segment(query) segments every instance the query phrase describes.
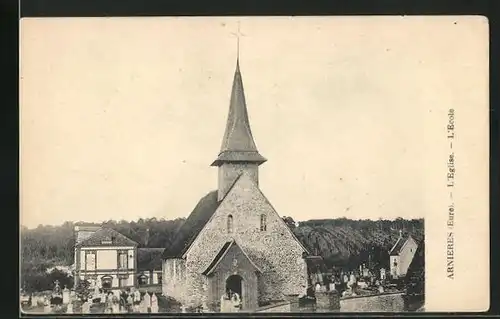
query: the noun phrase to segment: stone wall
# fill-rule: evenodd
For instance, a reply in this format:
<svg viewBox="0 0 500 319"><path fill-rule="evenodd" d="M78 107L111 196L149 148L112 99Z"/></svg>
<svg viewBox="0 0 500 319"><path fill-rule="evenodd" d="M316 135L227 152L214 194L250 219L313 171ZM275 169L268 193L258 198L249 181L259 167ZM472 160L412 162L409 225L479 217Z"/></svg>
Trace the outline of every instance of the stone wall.
<svg viewBox="0 0 500 319"><path fill-rule="evenodd" d="M292 303L289 301L285 301L280 303L272 304L267 306L261 307L256 310L256 312L292 312Z"/></svg>
<svg viewBox="0 0 500 319"><path fill-rule="evenodd" d="M306 263L302 256L304 249L287 226L269 203L253 181L251 176L242 175L228 194L187 252L186 257L187 274L186 283L190 291L188 306L199 304L206 292L206 284L205 279L201 272L207 267L226 241L235 239L238 244L254 263L263 271L259 279L259 302L278 300L285 300L284 295L300 295L305 294L307 286L307 270ZM227 225L227 219L230 213L233 217L233 232L228 234ZM260 220L262 214L266 216L266 231L260 231Z"/></svg>
<svg viewBox="0 0 500 319"><path fill-rule="evenodd" d="M340 308L340 295L335 291L329 292L331 291L328 291L324 292L317 292L315 293L316 301L316 306L315 308L317 312L321 312L338 311Z"/></svg>
<svg viewBox="0 0 500 319"><path fill-rule="evenodd" d="M361 297L353 297L341 299L340 304L340 311L343 312L401 312L405 310L404 304L404 300L401 293L394 294L388 294L371 296Z"/></svg>
<svg viewBox="0 0 500 319"><path fill-rule="evenodd" d="M173 259L168 259L163 261L163 265L162 269L163 273L162 278L162 294L173 298L178 301L184 303L186 302L186 273L185 260L178 258Z"/></svg>

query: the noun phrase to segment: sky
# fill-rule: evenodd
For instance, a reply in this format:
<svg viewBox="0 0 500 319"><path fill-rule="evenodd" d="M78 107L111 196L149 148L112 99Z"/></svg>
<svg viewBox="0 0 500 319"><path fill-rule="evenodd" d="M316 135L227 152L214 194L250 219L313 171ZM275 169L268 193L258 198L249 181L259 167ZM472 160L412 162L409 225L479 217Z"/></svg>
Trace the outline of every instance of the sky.
<svg viewBox="0 0 500 319"><path fill-rule="evenodd" d="M151 217L170 219L187 216L202 196L217 188L217 169L209 165L217 157L224 132L237 53L235 33L240 23L240 64L252 132L259 152L269 160L260 167L260 187L280 215L300 220L346 217L356 219L422 218L426 216L425 194L429 139L425 132L432 111L471 101L475 96L459 96L486 74L474 62L484 57L484 47L476 34L487 22L478 18L474 23L462 23L461 17L280 17L209 17L203 18L64 18L22 19L21 24L20 134L21 150L21 224L30 227L74 221L134 220Z"/></svg>

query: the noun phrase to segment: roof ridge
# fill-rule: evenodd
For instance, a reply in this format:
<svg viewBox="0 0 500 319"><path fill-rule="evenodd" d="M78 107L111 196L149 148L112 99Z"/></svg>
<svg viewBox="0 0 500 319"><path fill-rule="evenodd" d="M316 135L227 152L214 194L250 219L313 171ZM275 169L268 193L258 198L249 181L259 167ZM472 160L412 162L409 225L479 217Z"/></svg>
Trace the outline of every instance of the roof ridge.
<svg viewBox="0 0 500 319"><path fill-rule="evenodd" d="M124 239L131 242L131 244L136 245L138 245L138 243L130 238L110 227L102 227L96 231L87 238L82 241L76 245L80 247L85 245L100 235L104 232L111 232L111 234L115 234Z"/></svg>
<svg viewBox="0 0 500 319"><path fill-rule="evenodd" d="M193 241L197 236L196 233L201 231L207 222L211 217L219 205L217 198L218 190L212 190L199 199L196 205L184 222L179 228L175 234L171 243L165 249L162 257L166 259L171 258L179 258L183 255L185 250L190 246ZM197 229L200 227L201 225L201 229Z"/></svg>

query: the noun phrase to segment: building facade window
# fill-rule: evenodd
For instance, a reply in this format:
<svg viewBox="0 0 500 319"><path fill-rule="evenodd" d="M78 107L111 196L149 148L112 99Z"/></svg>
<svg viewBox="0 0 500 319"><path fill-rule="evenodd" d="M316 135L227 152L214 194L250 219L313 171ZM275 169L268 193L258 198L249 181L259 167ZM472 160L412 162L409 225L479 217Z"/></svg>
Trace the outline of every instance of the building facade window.
<svg viewBox="0 0 500 319"><path fill-rule="evenodd" d="M233 231L233 216L231 215L229 215L227 219L227 231L228 233L232 233Z"/></svg>
<svg viewBox="0 0 500 319"><path fill-rule="evenodd" d="M267 226L266 215L262 214L260 217L260 231L265 231L267 230Z"/></svg>
<svg viewBox="0 0 500 319"><path fill-rule="evenodd" d="M121 278L120 277L119 282L120 287L126 287L128 284L128 279Z"/></svg>
<svg viewBox="0 0 500 319"><path fill-rule="evenodd" d="M157 275L158 284L162 284L162 275L163 274L159 273Z"/></svg>
<svg viewBox="0 0 500 319"><path fill-rule="evenodd" d="M129 286L129 275L127 274L118 274L118 283L119 287L125 287Z"/></svg>
<svg viewBox="0 0 500 319"><path fill-rule="evenodd" d="M128 256L127 251L118 251L118 269L127 269L128 267Z"/></svg>
<svg viewBox="0 0 500 319"><path fill-rule="evenodd" d="M96 270L96 252L94 251L86 251L85 256L85 262L86 270Z"/></svg>
<svg viewBox="0 0 500 319"><path fill-rule="evenodd" d="M119 283L120 287L124 287L128 286L128 278L119 278Z"/></svg>

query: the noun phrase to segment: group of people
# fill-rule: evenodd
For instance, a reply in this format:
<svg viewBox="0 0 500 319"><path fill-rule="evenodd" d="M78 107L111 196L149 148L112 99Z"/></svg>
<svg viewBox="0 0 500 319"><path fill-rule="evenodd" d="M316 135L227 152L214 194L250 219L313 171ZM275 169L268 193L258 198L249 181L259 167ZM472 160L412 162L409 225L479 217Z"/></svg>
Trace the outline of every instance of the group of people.
<svg viewBox="0 0 500 319"><path fill-rule="evenodd" d="M82 313L90 313L90 306L94 303L99 303L104 306L104 313L157 313L159 308L158 303L158 298L155 293L150 294L148 291L143 296L140 291L135 289L134 290L126 289L128 290L114 291L110 291L102 293L98 296L94 295L92 299L87 299L83 300Z"/></svg>
<svg viewBox="0 0 500 319"><path fill-rule="evenodd" d="M242 304L241 299L238 293L231 291L233 290L228 290L221 298L221 312L236 312L240 311Z"/></svg>

